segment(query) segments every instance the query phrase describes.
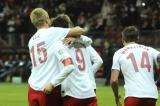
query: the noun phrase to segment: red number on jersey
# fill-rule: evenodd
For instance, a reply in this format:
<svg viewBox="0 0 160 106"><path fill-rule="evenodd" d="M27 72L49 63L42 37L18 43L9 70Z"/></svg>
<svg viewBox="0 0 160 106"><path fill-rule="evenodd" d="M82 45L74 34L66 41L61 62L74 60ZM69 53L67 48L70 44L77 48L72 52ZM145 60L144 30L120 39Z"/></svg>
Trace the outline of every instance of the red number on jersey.
<svg viewBox="0 0 160 106"><path fill-rule="evenodd" d="M78 49L75 51L76 57L76 59L78 63L78 66L79 70L84 71L85 69L85 63L83 54L81 50L82 49Z"/></svg>
<svg viewBox="0 0 160 106"><path fill-rule="evenodd" d="M34 66L38 65L36 63L34 51L34 46L32 46L31 50L31 54L30 54L32 58L31 59Z"/></svg>
<svg viewBox="0 0 160 106"><path fill-rule="evenodd" d="M151 67L149 59L148 54L147 52L142 52L141 63L141 68L147 68L148 70L149 73L150 71L150 69ZM127 58L128 59L130 59L133 65L135 72L138 72L138 68L137 63L135 57L133 53L130 53Z"/></svg>
<svg viewBox="0 0 160 106"><path fill-rule="evenodd" d="M148 54L147 52L143 52L142 55L141 67L143 68L147 68L148 70L149 73L150 71L151 67L149 59Z"/></svg>
<svg viewBox="0 0 160 106"><path fill-rule="evenodd" d="M37 51L39 59L38 57L38 59L41 64L46 62L47 58L47 51L45 47L44 49L45 42L44 41L37 44ZM34 51L35 47L33 46L32 45L31 51L31 55L34 67L36 67L37 66L35 56L35 49Z"/></svg>
<svg viewBox="0 0 160 106"><path fill-rule="evenodd" d="M131 59L131 61L133 65L135 72L138 72L138 67L133 53L130 53L127 58L127 59Z"/></svg>

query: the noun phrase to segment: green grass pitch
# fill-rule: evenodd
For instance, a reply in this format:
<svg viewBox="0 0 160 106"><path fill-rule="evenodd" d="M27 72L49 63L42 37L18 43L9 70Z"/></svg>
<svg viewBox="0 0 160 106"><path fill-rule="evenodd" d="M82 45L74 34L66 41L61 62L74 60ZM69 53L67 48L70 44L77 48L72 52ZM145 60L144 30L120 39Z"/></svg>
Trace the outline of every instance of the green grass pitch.
<svg viewBox="0 0 160 106"><path fill-rule="evenodd" d="M0 83L0 106L28 106L27 101L27 84L16 84L4 83ZM108 85L108 87L98 87L97 90L97 94L99 106L116 106L114 101L114 97L111 89ZM120 92L123 98L124 94L124 90L123 87L120 87ZM157 105L158 106L160 106L160 100L158 100Z"/></svg>

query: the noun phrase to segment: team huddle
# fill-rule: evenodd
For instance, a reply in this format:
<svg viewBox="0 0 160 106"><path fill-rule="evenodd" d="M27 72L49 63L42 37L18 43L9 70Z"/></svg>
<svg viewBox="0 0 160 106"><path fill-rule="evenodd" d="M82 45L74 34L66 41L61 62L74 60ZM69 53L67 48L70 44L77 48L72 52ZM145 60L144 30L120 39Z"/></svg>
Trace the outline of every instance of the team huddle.
<svg viewBox="0 0 160 106"><path fill-rule="evenodd" d="M50 19L48 14L43 8L37 8L32 11L30 15L31 23L37 28L37 32L30 38L28 45L32 62L32 67L31 74L28 81L28 98L29 106L98 106L96 95L96 85L94 76L97 71L101 66L103 62L101 58L95 50L91 45L92 41L88 36L84 36L85 30L77 25L75 28L69 16L65 15L58 15L56 18ZM120 96L118 90L118 77L121 70L124 76L125 82L125 106L155 106L158 95L158 91L154 81L154 70L153 63L159 64L160 60L160 52L150 47L144 46L137 43L139 36L138 30L132 26L126 28L122 33L122 40L125 47L121 49L116 52L113 58L112 72L111 77L111 84L113 91L115 95L115 99L117 106L121 106ZM106 106L110 106L107 103Z"/></svg>

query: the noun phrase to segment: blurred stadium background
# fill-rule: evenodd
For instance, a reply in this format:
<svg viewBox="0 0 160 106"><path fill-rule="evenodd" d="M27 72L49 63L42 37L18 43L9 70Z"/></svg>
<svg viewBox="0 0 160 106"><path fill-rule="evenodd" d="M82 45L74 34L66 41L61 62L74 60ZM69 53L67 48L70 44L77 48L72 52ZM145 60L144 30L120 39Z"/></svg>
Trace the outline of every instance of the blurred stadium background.
<svg viewBox="0 0 160 106"><path fill-rule="evenodd" d="M27 82L28 77L30 74L31 64L28 51L27 44L29 39L36 30L30 23L29 15L33 8L38 7L42 7L46 9L51 17L55 16L62 13L68 14L71 18L75 25L78 25L85 28L87 31L86 35L92 38L94 47L103 59L104 63L100 70L97 72L96 77L103 79L98 80L98 84L103 85L108 85L110 77L110 70L112 63L112 57L115 51L121 47L122 47L121 38L121 32L125 26L131 25L135 25L139 28L141 32L140 43L156 48L160 50L160 0L0 0L0 83L0 95L3 99L0 98L0 106L16 106L16 100L14 105L4 105L2 101L6 101L10 95L6 92L11 92L10 90L14 91L14 88L11 82L16 82L22 80L22 82ZM106 94L111 91L107 89L111 89L106 87L106 91L105 91L103 87L98 88L98 92L104 91ZM24 90L23 87L27 90L27 84L23 84L18 86ZM7 93L5 99L1 94L4 94ZM4 91L2 86L8 89L8 90ZM106 104L104 104L99 106L109 106ZM106 100L110 101L106 95ZM123 84L123 77L121 81ZM27 98L25 94L24 99ZM19 90L15 90L17 93ZM104 96L98 96L101 98ZM22 97L16 97L20 99ZM10 82L6 84L5 82ZM14 98L12 101L14 102ZM8 88L11 87L11 89ZM110 105L111 106L115 105Z"/></svg>

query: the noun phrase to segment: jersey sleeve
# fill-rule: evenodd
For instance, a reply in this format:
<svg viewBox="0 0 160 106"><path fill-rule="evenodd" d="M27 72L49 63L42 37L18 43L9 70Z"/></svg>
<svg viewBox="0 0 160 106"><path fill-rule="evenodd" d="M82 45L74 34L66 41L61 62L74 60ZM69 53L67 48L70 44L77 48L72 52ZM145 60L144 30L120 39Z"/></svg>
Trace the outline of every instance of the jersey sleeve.
<svg viewBox="0 0 160 106"><path fill-rule="evenodd" d="M49 31L50 31L52 35L53 33L53 38L56 40L62 40L68 35L70 28L66 28L54 27L50 27Z"/></svg>
<svg viewBox="0 0 160 106"><path fill-rule="evenodd" d="M159 51L150 47L150 50L153 58L155 62L157 61L157 57L160 53Z"/></svg>
<svg viewBox="0 0 160 106"><path fill-rule="evenodd" d="M66 66L62 69L60 73L51 80L51 84L55 87L62 83L69 75L70 73L74 71L74 69L75 69L73 64Z"/></svg>
<svg viewBox="0 0 160 106"><path fill-rule="evenodd" d="M68 58L72 58L71 57L68 52L65 45L62 44L62 42L59 42L55 44L54 47L54 52L59 61L64 62L62 61Z"/></svg>
<svg viewBox="0 0 160 106"><path fill-rule="evenodd" d="M96 73L101 66L103 62L103 61L99 55L96 51L92 46L90 46L86 49L88 49L91 61L93 62L93 67L92 65L93 69L93 72Z"/></svg>
<svg viewBox="0 0 160 106"><path fill-rule="evenodd" d="M88 36L81 35L79 41L79 42L83 44L87 47L91 45L92 43L92 42L91 38L87 37Z"/></svg>
<svg viewBox="0 0 160 106"><path fill-rule="evenodd" d="M120 61L119 63L120 54L117 52L116 51L113 57L112 69L115 69L120 71Z"/></svg>

